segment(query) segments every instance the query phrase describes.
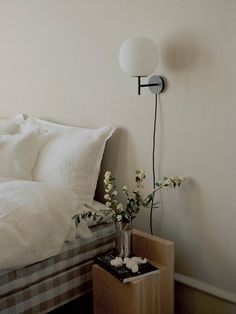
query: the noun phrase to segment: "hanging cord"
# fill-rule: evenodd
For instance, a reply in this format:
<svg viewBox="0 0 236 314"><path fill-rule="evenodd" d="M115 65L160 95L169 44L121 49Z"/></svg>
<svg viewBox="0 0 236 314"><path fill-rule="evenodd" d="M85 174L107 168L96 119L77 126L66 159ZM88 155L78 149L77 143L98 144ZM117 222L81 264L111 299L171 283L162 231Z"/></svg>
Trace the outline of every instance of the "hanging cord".
<svg viewBox="0 0 236 314"><path fill-rule="evenodd" d="M152 169L153 185L153 189L155 189L156 178L155 169L155 159L156 141L156 129L157 111L157 94L155 94L155 107L154 116L153 133L152 150ZM150 211L150 231L153 236L153 223L152 225L153 212L154 204L155 192L153 192L153 194Z"/></svg>

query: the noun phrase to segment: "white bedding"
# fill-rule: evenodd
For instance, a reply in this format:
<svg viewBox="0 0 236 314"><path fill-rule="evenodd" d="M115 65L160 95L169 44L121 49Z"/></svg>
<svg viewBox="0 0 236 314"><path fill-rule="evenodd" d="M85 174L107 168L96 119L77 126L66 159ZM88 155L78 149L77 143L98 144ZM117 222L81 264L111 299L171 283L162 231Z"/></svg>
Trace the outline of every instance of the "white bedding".
<svg viewBox="0 0 236 314"><path fill-rule="evenodd" d="M0 178L0 269L5 269L22 267L34 263L52 256L59 252L65 240L73 222L71 218L78 212L78 201L77 197L70 188L63 186L55 186L43 183Z"/></svg>

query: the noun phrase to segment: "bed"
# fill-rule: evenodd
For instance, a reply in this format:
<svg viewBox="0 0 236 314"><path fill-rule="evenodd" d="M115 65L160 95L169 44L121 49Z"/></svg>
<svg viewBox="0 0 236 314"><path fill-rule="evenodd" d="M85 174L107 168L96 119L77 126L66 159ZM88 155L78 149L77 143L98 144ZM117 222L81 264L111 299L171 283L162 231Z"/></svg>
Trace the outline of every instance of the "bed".
<svg viewBox="0 0 236 314"><path fill-rule="evenodd" d="M60 253L50 258L18 270L0 272L0 310L2 314L17 313L46 313L92 290L91 271L93 263L93 258L98 255L114 249L114 223L106 224L102 224L91 227L92 235L91 239L84 239L78 238L72 243L64 243Z"/></svg>
<svg viewBox="0 0 236 314"><path fill-rule="evenodd" d="M95 222L80 220L76 230L75 216L84 212L85 205L98 211L104 207L93 200L100 168L101 161L106 142L115 130L111 125L97 129L87 129L60 125L46 121L32 118L27 119L22 115L18 115L10 120L0 120L0 313L46 313L70 301L83 295L91 290L91 269L94 257L114 249L114 224L106 222L99 224Z"/></svg>

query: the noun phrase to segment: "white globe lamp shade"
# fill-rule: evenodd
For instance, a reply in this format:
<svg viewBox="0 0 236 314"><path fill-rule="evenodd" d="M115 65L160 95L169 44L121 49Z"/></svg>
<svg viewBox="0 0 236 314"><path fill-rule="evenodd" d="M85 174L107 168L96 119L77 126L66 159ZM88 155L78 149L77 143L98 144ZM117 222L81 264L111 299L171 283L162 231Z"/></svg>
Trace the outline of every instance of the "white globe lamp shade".
<svg viewBox="0 0 236 314"><path fill-rule="evenodd" d="M137 37L126 40L121 46L119 56L119 60L120 66L123 72L131 76L148 76L154 72L157 66L158 58L158 52L157 45L151 40L147 38L141 37Z"/></svg>

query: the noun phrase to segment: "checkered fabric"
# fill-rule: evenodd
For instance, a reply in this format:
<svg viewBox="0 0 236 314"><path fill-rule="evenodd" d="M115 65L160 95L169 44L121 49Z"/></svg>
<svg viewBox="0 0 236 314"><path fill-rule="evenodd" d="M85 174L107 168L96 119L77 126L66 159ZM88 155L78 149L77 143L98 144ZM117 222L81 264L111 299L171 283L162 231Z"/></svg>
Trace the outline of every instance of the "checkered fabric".
<svg viewBox="0 0 236 314"><path fill-rule="evenodd" d="M31 313L46 313L86 293L91 290L92 284L91 270L93 262L93 258L97 255L102 254L114 248L114 224L102 224L91 228L92 232L92 238L86 240L78 238L72 243L65 243L60 253L48 259L21 269L7 272L5 271L0 272L0 314Z"/></svg>

